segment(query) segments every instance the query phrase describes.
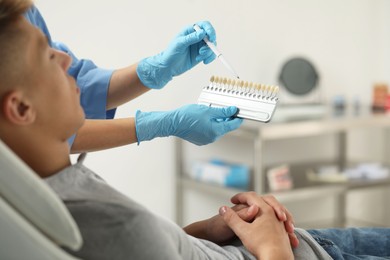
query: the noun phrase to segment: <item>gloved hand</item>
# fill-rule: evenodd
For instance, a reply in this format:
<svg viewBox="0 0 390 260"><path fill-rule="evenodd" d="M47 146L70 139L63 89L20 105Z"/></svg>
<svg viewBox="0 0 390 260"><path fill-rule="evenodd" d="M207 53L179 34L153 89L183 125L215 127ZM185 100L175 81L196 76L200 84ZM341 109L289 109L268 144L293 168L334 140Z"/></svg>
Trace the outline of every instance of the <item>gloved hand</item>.
<svg viewBox="0 0 390 260"><path fill-rule="evenodd" d="M215 43L216 39L216 34L214 29L208 21L196 22L203 29L201 32L197 32L193 29L193 25L188 26L182 30L170 44L166 50L154 56L141 60L137 66L137 74L143 85L153 89L160 89L166 85L173 77L181 74L192 68L202 61L205 65L215 60L215 55L203 40L206 35L211 42Z"/></svg>
<svg viewBox="0 0 390 260"><path fill-rule="evenodd" d="M162 112L142 112L138 110L135 118L136 132L138 143L160 137L174 136L179 137L192 143L198 145L203 145L211 143L215 141L225 134L236 129L241 125L243 120L239 118L231 118L237 111L237 107L215 108L203 105L191 104L172 111Z"/></svg>

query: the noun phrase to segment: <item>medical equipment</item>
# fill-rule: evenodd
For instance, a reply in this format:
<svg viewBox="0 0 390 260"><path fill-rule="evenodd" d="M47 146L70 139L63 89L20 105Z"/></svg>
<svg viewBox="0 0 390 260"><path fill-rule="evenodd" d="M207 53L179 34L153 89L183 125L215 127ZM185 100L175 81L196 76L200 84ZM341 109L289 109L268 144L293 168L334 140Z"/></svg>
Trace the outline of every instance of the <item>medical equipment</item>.
<svg viewBox="0 0 390 260"><path fill-rule="evenodd" d="M240 118L249 119L262 122L269 122L273 116L278 100L279 86L271 86L238 80L231 79L220 77L212 76L209 85L203 88L197 103L213 107L237 106L239 110L236 116Z"/></svg>
<svg viewBox="0 0 390 260"><path fill-rule="evenodd" d="M238 79L240 79L240 78L233 68L227 61L222 54L213 43L209 40L207 36L205 36L204 41L209 47L217 57L228 70ZM193 29L198 32L202 30L197 24L194 24Z"/></svg>
<svg viewBox="0 0 390 260"><path fill-rule="evenodd" d="M64 246L74 250L79 249L82 244L82 240L80 232L74 220L65 206L58 196L22 161L0 140L0 231L0 259L14 259L47 260L59 259L64 260L77 260L59 247Z"/></svg>

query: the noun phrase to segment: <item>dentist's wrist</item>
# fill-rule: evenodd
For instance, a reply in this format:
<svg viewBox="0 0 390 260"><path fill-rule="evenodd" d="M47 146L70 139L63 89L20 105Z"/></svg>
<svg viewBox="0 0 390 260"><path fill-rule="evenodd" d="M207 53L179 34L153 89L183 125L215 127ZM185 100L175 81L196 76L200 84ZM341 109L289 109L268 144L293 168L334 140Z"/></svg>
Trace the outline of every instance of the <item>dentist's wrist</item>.
<svg viewBox="0 0 390 260"><path fill-rule="evenodd" d="M148 141L158 137L167 137L172 135L176 130L176 126L172 123L171 116L171 111L165 112L143 112L137 109L135 117L135 124L137 140L138 144L144 141Z"/></svg>
<svg viewBox="0 0 390 260"><path fill-rule="evenodd" d="M155 56L149 57L142 60L138 63L136 70L138 76L143 85L149 88L154 89L160 89L164 87L168 82L172 80L172 76L171 73L170 68L160 63L158 57L162 54L158 54Z"/></svg>

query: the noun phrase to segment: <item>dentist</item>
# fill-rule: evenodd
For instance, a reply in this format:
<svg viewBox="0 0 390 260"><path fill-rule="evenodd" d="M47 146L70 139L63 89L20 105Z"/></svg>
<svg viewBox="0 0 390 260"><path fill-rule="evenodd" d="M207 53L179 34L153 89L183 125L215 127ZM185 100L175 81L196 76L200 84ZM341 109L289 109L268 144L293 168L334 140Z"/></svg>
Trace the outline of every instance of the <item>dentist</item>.
<svg viewBox="0 0 390 260"><path fill-rule="evenodd" d="M203 38L207 35L210 41L216 43L216 33L210 22L204 21L196 23L203 29L198 32L194 30L192 25L185 28L174 38L166 49L156 55L148 57L130 66L114 70L109 70L97 67L91 60L79 59L65 44L53 41L44 19L37 8L34 6L25 13L25 18L44 33L50 46L66 53L72 57L72 63L67 73L76 80L81 93L81 103L87 119L83 127L68 140L72 152L76 153L101 150L134 143L139 143L159 137L175 136L181 138L197 145L204 145L213 142L228 132L236 129L242 124L242 119L231 118L237 112L237 107L215 108L192 104L171 111L145 112L138 110L133 118L114 119L117 107L143 94L152 89L161 89L169 83L173 78L191 69L201 62L208 64L214 60L215 56L209 47L204 43Z"/></svg>

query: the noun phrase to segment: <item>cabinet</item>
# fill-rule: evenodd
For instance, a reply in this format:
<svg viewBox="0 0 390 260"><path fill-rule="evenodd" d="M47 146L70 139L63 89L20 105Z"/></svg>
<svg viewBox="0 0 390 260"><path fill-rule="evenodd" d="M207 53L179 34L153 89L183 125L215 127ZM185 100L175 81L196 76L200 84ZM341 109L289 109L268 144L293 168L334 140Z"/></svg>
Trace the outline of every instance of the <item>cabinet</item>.
<svg viewBox="0 0 390 260"><path fill-rule="evenodd" d="M384 114L362 113L358 115L328 116L323 118L291 122L283 122L264 124L251 121L245 121L241 128L225 136L213 144L205 146L198 147L181 140L176 139L176 173L177 222L182 225L194 220L215 214L219 206L228 204L230 196L242 191L195 181L187 177L185 173L189 168L193 160L203 160L216 157L229 161L243 163L250 166L251 174L250 189L260 194L270 193L267 183L266 172L269 167L283 163L288 160L294 182L294 188L287 191L272 193L276 197L292 211L298 224L303 228L334 227L340 227L348 225L389 225L386 221L390 219L386 198L390 183L389 179L351 181L340 183L316 183L308 181L305 174L307 169L313 166L332 163L338 165L341 169L350 164L375 160L386 165L390 149L388 141L388 129L390 125L390 117ZM378 205L379 215L371 221L365 210L358 209L355 202L360 202L362 198L370 198L384 205ZM360 143L361 147L355 150L363 150L362 156L350 159L349 152ZM363 130L362 137L354 137L354 132ZM305 146L309 149L308 154L304 155ZM292 154L294 158L285 159ZM365 143L373 147L366 148ZM373 154L380 158L372 158ZM370 206L367 199L366 206Z"/></svg>

